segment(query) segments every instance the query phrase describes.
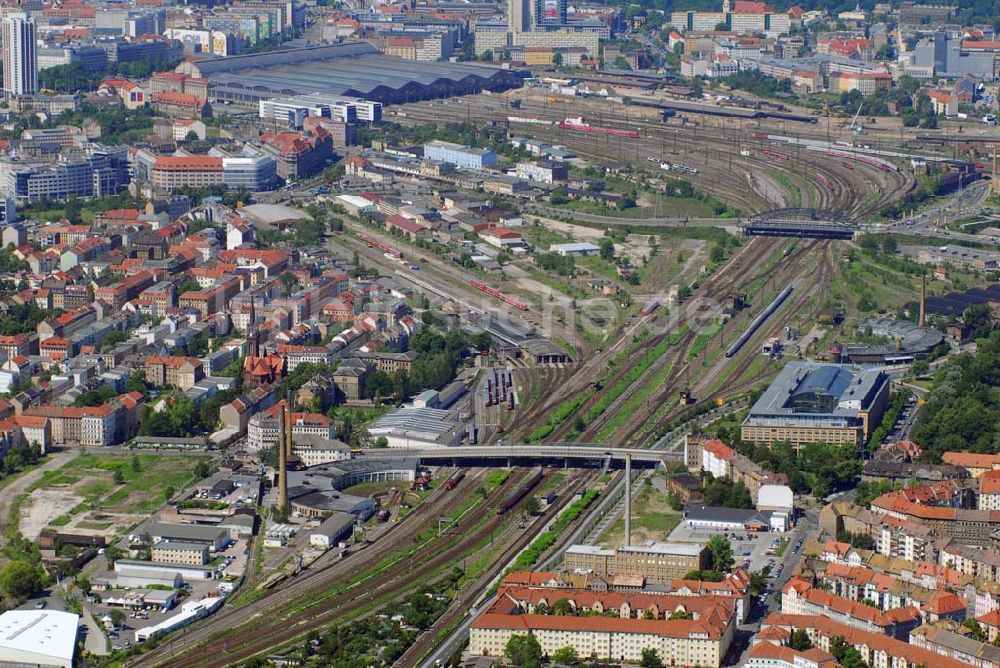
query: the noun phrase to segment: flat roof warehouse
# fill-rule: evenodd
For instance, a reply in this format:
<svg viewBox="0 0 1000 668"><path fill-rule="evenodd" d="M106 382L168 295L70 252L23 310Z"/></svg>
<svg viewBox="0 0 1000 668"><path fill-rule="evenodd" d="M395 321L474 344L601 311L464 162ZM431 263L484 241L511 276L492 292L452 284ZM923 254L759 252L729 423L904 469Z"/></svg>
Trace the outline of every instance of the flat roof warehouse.
<svg viewBox="0 0 1000 668"><path fill-rule="evenodd" d="M527 72L465 63L411 61L383 55L371 44L358 42L336 45L314 46L227 57L210 57L181 64L177 69L192 76L209 79L210 98L247 104L278 97L317 93L376 101L388 104L474 93L489 90L497 92L521 86Z"/></svg>

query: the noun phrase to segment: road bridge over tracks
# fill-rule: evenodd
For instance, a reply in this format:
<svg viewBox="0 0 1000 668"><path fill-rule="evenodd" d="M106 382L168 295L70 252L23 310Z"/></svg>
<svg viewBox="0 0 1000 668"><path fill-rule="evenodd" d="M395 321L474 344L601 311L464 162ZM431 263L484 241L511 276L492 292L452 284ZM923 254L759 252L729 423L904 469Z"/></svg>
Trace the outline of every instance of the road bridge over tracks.
<svg viewBox="0 0 1000 668"><path fill-rule="evenodd" d="M806 208L785 208L762 212L750 217L740 225L743 234L747 236L764 236L798 238L833 239L852 240L859 225L848 216L838 211Z"/></svg>
<svg viewBox="0 0 1000 668"><path fill-rule="evenodd" d="M633 468L655 469L684 459L682 453L633 448L615 448L603 444L583 443L557 443L544 445L459 446L455 447L424 448L416 447L364 449L356 455L367 460L414 458L424 465L467 467L550 466L556 467L579 468L624 469L627 457L631 455Z"/></svg>

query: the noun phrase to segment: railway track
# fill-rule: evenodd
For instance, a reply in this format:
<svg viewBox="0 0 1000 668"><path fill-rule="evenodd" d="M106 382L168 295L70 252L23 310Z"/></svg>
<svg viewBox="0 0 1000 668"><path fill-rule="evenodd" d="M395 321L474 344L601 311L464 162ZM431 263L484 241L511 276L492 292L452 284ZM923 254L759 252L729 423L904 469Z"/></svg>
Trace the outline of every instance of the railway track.
<svg viewBox="0 0 1000 668"><path fill-rule="evenodd" d="M295 577L285 581L279 589L275 589L252 603L238 607L226 606L194 628L184 632L183 647L210 641L214 635L226 632L230 628L251 621L257 614L256 609L264 605L276 610L293 599L330 584L340 578L356 573L366 565L377 563L412 541L430 527L436 526L438 517L455 501L454 495L439 489L407 515L381 539L339 561L324 561L324 557ZM129 660L128 666L149 666L162 665L179 648L171 635L155 650ZM487 469L475 469L466 476L466 489L470 495L487 475Z"/></svg>
<svg viewBox="0 0 1000 668"><path fill-rule="evenodd" d="M760 237L750 239L734 257L701 284L688 304L696 304L698 296L722 299L728 293L739 289L753 278L781 244L780 240ZM606 387L612 387L621 381L629 372L632 360L638 359L663 342L667 337L675 335L678 327L686 324L681 319L671 322L671 316L656 312L637 324L644 327L659 327L658 331L644 339L629 356L629 363L620 364L608 377L600 378L608 363L627 343L631 336L623 337L611 348L600 355L592 367L583 369L573 379L578 387L583 387L599 378ZM668 364L675 369L668 380L668 384L676 375L677 361L682 360L697 337L697 333L689 327L670 348L668 354L657 360L598 416L588 426L580 437L582 441L592 441L610 419ZM550 440L561 441L575 424L572 415L550 435ZM575 412L578 417L587 413L601 398L594 392ZM540 417L545 418L561 397L555 395L539 409Z"/></svg>
<svg viewBox="0 0 1000 668"><path fill-rule="evenodd" d="M839 161L832 161L821 154L777 144L788 157L788 161L762 159L762 150L773 142L751 138L750 134L755 128L778 130L780 125L768 122L732 127L720 124L719 131L693 126L681 128L640 117L609 116L606 108L593 107L587 114L595 125L637 129L641 135L637 139L595 134L579 133L541 124L512 124L512 131L566 144L581 154L600 159L613 158L636 163L642 169L661 172L646 163L645 157L653 155L686 163L701 167L702 175L695 177L685 174L703 190L723 197L732 204L751 212L781 204L750 195L742 186L744 176L765 167L779 171L792 181L802 194L802 205L849 210L856 215L863 215L876 210L908 190L913 184L913 177L884 172L860 163L852 170L845 170ZM523 100L521 110L515 112L497 105L474 100L480 106L474 107L467 101L466 120L480 123L505 122L507 114L519 114L555 122L566 112L533 100ZM421 105L412 105L406 109L406 122L440 122L442 110ZM881 183L878 197L873 201L869 195L868 184ZM751 156L738 156L738 148L753 147ZM829 185L814 177L821 176Z"/></svg>
<svg viewBox="0 0 1000 668"><path fill-rule="evenodd" d="M219 668L242 661L274 647L282 646L311 631L324 628L331 623L352 618L369 607L407 595L423 585L425 581L414 583L413 573L432 574L439 569L456 562L471 549L496 533L510 515L497 515L494 510L510 490L516 487L528 475L526 470L518 470L511 474L510 479L446 534L444 548L436 551L430 546L385 568L382 572L343 591L333 594L301 610L270 610L266 619L258 615L251 618L249 628L228 629L224 635L208 639L192 651L169 657L165 663L150 663L146 665L168 665L172 668ZM370 556L354 566L353 574L374 563ZM470 483L466 488L471 491L475 488Z"/></svg>
<svg viewBox="0 0 1000 668"><path fill-rule="evenodd" d="M623 426L614 433L614 441L620 443L643 442L645 433L655 430L661 423L682 412L682 407L676 404L658 419L654 419L662 406L667 405L682 388L686 388L695 397L702 386L702 374L694 372L698 362L722 345L721 333L716 340L710 341L697 356L692 357L692 350L700 335L698 331L688 330L678 342L670 359L672 365L666 378L644 403L636 408ZM758 271L749 270L738 274L723 287L718 285L713 288L726 291L742 290L758 277ZM751 320L754 315L748 310L742 310L725 325L731 331L737 331ZM780 262L779 267L796 266L814 244L798 248ZM635 383L628 392L632 397L643 389L647 383ZM755 270L760 268L759 262L770 255L765 255L754 266ZM731 364L734 360L724 358L723 362ZM747 354L747 346L740 352Z"/></svg>
<svg viewBox="0 0 1000 668"><path fill-rule="evenodd" d="M713 401L715 394L714 389L724 387L726 396L734 396L751 389L758 383L755 378L740 381L759 354L759 342L773 334L775 326L760 331L732 358L719 357L708 369L698 374L690 387L691 395L696 399L694 404L687 406L676 405L669 409L657 420L638 419L634 421L638 426L628 434L628 440L638 443L647 442L664 425L682 417L686 413L692 412L707 401ZM809 246L809 251L818 250L820 256L815 268L805 267L791 276L781 272L774 282L779 285L795 281L807 274L811 277L809 282L800 281L800 287L778 313L794 314L800 313L808 302L826 287L833 276L833 265L830 256L830 241L814 241ZM685 366L693 365L700 358L725 345L720 339L718 346L707 346L698 358L689 361ZM818 305L804 314L806 322L818 312L822 306ZM661 402L666 401L669 391L664 390L657 399ZM652 400L652 405L658 405L657 400Z"/></svg>
<svg viewBox="0 0 1000 668"><path fill-rule="evenodd" d="M473 585L464 587L433 626L422 634L392 666L399 668L406 668L417 665L424 656L435 647L439 632L450 627L465 616L482 593L501 572L503 568L534 540L535 536L533 532L525 532L495 558L493 564L483 572ZM574 481L559 493L556 503L547 509L542 517L535 520L535 526L543 527L571 502L575 494L585 489L593 476L587 475Z"/></svg>

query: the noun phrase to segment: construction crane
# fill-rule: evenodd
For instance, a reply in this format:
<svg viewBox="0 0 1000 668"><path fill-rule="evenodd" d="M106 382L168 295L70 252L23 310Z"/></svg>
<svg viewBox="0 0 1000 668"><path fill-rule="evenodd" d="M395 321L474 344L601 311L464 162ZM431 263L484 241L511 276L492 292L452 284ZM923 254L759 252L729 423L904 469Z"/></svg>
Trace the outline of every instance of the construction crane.
<svg viewBox="0 0 1000 668"><path fill-rule="evenodd" d="M860 114L862 110L864 102L862 101L855 115L852 120L850 127L851 130L855 136L862 136L865 132L863 125L862 125L857 122Z"/></svg>

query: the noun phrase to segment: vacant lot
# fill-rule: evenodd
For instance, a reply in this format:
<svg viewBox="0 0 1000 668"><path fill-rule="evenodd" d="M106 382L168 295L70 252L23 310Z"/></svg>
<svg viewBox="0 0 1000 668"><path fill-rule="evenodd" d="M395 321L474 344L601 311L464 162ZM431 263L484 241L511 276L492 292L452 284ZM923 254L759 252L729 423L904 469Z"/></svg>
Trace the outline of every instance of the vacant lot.
<svg viewBox="0 0 1000 668"><path fill-rule="evenodd" d="M647 541L664 541L681 520L681 514L670 507L665 494L651 485L644 485L633 503L632 514L632 544L640 544ZM613 547L624 544L624 518L618 518L608 529L599 541L602 546Z"/></svg>
<svg viewBox="0 0 1000 668"><path fill-rule="evenodd" d="M34 540L45 526L58 527L65 531L107 533L119 532L160 507L170 495L194 482L196 465L209 458L196 456L82 454L59 469L47 472L30 489L20 508L20 529L26 537Z"/></svg>

